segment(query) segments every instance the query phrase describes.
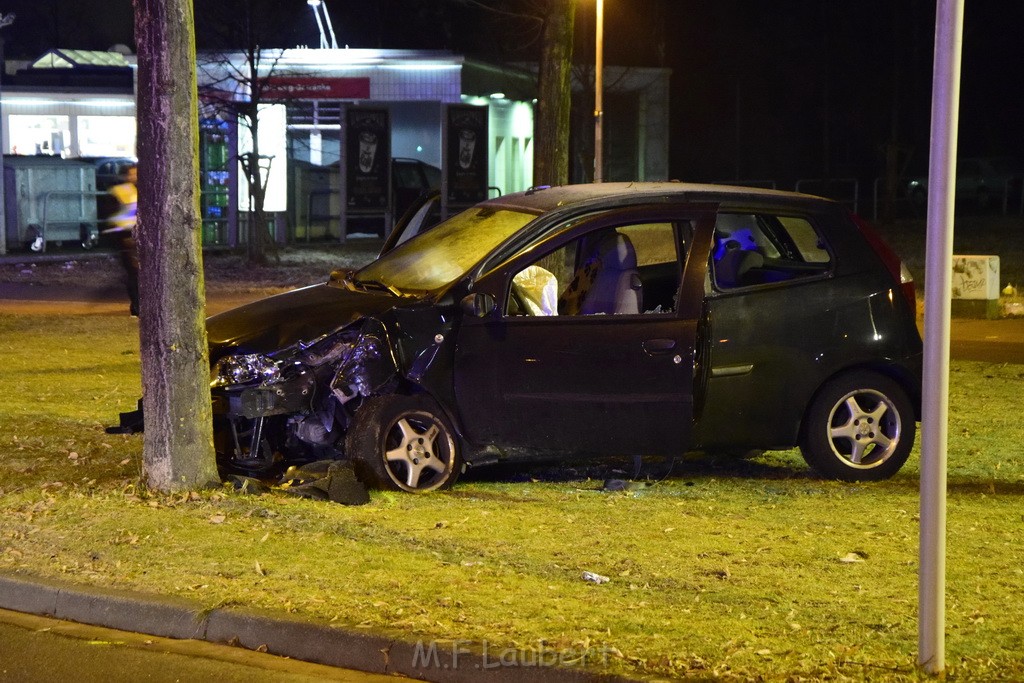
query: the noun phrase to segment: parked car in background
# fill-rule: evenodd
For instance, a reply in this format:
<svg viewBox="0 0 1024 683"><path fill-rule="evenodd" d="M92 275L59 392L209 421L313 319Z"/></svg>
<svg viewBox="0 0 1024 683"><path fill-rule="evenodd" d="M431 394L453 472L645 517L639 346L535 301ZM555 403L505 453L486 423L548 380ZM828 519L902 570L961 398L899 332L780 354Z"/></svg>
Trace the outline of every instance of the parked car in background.
<svg viewBox="0 0 1024 683"><path fill-rule="evenodd" d="M396 220L402 217L415 202L426 192L439 190L441 185L442 177L441 169L416 159L397 157L392 159L392 174L394 214Z"/></svg>
<svg viewBox="0 0 1024 683"><path fill-rule="evenodd" d="M1002 207L1011 196L1019 199L1022 178L1024 178L1024 167L1019 160L1008 157L994 158L966 158L958 160L956 171L956 197L957 201L970 203L973 207L983 211L997 207ZM928 187L928 180L926 175L910 178L907 185L907 194L914 205L923 208L926 202Z"/></svg>
<svg viewBox="0 0 1024 683"><path fill-rule="evenodd" d="M409 209L422 197L431 192L436 192L440 189L442 176L441 169L416 159L400 157L396 157L391 160L391 197L393 221L398 222ZM387 236L383 212L383 208L374 212L355 212L348 214L348 234L360 233ZM340 170L336 164L328 171L335 176L328 181L328 188L335 188L340 185ZM320 213L321 218L331 215L326 198L330 192L322 189L318 192L324 196ZM340 207L335 210L340 212Z"/></svg>
<svg viewBox="0 0 1024 683"><path fill-rule="evenodd" d="M809 465L822 475L843 480L878 480L895 474L910 455L920 408L921 340L916 327L913 283L905 267L872 231L836 202L804 195L757 189L671 183L608 183L535 189L483 202L400 244L357 272L333 272L329 281L252 303L208 319L216 452L221 472L273 477L289 464L326 459L349 458L362 478L385 487L422 492L450 486L466 467L538 457L669 456L691 450L800 449Z"/></svg>
<svg viewBox="0 0 1024 683"><path fill-rule="evenodd" d="M114 185L123 182L127 172L130 167L137 165L137 158L116 156L114 157L81 157L79 160L93 164L95 168L97 191L105 191Z"/></svg>

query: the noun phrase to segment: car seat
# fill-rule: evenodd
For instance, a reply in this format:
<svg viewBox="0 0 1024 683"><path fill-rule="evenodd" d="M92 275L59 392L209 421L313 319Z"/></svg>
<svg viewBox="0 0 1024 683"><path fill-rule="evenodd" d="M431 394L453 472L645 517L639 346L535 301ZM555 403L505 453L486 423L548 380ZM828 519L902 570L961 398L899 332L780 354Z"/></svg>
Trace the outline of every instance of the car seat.
<svg viewBox="0 0 1024 683"><path fill-rule="evenodd" d="M756 284L760 281L752 271L764 267L764 257L756 251L741 249L730 249L716 262L714 267L716 282L723 289L745 286Z"/></svg>
<svg viewBox="0 0 1024 683"><path fill-rule="evenodd" d="M636 314L642 312L642 286L638 271L635 250L629 238L619 232L611 232L602 238L597 247L597 253L600 264L598 271L591 285L584 295L580 309L581 314L588 315L597 313L618 314Z"/></svg>

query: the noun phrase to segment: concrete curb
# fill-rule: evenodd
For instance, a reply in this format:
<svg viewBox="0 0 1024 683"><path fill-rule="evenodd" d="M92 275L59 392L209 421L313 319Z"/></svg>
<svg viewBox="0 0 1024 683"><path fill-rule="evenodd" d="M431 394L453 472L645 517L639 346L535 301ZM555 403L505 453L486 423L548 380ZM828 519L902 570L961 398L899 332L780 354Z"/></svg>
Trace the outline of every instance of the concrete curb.
<svg viewBox="0 0 1024 683"><path fill-rule="evenodd" d="M487 645L465 641L405 641L397 634L350 630L274 612L230 607L205 609L196 602L177 597L95 587L0 571L0 608L9 610L168 638L201 640L217 643L228 643L298 660L380 674L392 674L441 683L519 683L524 680L541 683L627 683L630 679L575 666L577 652L571 658L552 650L535 651L510 649L488 650ZM591 664L600 666L608 652L589 654Z"/></svg>

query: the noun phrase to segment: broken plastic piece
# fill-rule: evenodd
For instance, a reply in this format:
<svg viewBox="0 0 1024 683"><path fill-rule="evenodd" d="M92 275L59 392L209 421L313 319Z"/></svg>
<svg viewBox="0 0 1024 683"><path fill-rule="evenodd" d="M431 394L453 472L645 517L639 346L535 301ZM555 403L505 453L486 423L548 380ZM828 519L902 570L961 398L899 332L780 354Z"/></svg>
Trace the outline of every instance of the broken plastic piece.
<svg viewBox="0 0 1024 683"><path fill-rule="evenodd" d="M369 494L364 484L358 480L351 463L344 461L320 461L301 467L289 467L282 479L282 489L299 496L330 501L345 505L362 505L370 502Z"/></svg>

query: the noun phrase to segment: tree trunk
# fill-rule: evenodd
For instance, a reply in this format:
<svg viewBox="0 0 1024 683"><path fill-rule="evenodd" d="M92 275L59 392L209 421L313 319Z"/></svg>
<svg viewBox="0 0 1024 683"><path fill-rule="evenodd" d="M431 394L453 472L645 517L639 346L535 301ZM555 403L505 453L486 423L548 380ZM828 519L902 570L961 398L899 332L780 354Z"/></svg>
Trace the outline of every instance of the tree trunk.
<svg viewBox="0 0 1024 683"><path fill-rule="evenodd" d="M539 92L535 130L534 184L561 185L569 182L569 135L573 33L576 0L550 0L550 7L545 21L539 79Z"/></svg>
<svg viewBox="0 0 1024 683"><path fill-rule="evenodd" d="M139 64L137 98L139 177L137 240L140 264L140 336L145 424L143 463L146 484L161 491L195 488L218 482L212 435L212 414L209 387L209 363L205 321L205 291L202 266L198 178L198 120L194 29L192 0L133 0Z"/></svg>

